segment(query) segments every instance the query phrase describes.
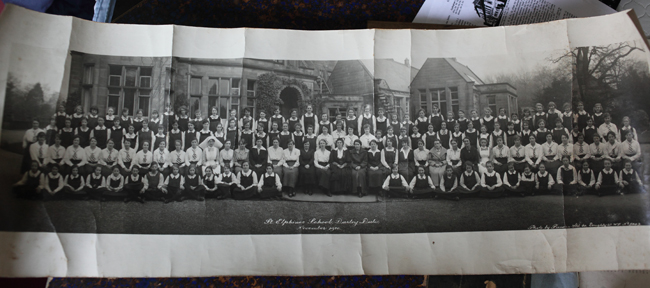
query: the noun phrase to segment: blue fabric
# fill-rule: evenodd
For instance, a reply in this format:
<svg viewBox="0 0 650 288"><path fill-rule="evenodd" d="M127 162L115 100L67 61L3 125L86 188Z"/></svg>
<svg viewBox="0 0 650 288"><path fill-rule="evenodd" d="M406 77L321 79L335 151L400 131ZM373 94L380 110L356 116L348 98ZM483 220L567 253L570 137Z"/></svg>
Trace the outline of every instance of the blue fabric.
<svg viewBox="0 0 650 288"><path fill-rule="evenodd" d="M13 4L32 10L40 12L45 12L51 5L53 1L54 0L4 0L2 1L6 4Z"/></svg>

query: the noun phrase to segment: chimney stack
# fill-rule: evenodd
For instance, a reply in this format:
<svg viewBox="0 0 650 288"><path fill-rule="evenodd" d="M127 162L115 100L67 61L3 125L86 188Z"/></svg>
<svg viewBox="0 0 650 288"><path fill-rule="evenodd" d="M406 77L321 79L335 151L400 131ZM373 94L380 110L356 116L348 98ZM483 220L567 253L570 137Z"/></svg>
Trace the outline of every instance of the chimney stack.
<svg viewBox="0 0 650 288"><path fill-rule="evenodd" d="M410 67L410 62L408 58L405 58L404 63L406 66Z"/></svg>

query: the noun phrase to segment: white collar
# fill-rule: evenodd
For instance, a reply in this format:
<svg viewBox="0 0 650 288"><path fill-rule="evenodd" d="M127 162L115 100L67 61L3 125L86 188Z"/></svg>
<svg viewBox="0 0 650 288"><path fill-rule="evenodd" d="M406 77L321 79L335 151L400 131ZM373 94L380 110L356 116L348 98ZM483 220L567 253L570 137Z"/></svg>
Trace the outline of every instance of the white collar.
<svg viewBox="0 0 650 288"><path fill-rule="evenodd" d="M249 169L249 171L247 172L243 171L245 170L240 171L241 175L246 176L247 176L251 175L253 171Z"/></svg>
<svg viewBox="0 0 650 288"><path fill-rule="evenodd" d="M169 178L176 179L180 178L180 174L175 175L173 174L168 175L171 177Z"/></svg>
<svg viewBox="0 0 650 288"><path fill-rule="evenodd" d="M540 176L544 177L548 175L546 174L550 173L548 171L544 171L544 172L545 173L541 174L543 172L539 171L537 174Z"/></svg>

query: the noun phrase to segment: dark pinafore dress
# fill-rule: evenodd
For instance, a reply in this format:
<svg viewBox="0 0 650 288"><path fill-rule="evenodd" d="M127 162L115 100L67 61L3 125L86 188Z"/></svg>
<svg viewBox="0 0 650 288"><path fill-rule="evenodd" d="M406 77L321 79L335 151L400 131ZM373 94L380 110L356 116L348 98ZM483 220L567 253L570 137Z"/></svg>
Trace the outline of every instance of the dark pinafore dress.
<svg viewBox="0 0 650 288"><path fill-rule="evenodd" d="M152 149L151 147L152 151L154 149L158 149L161 142L167 144L166 141L166 136L164 135L161 136L161 135L156 134L154 140L154 145ZM170 147L167 147L168 151ZM169 144L172 145L172 143Z"/></svg>
<svg viewBox="0 0 650 288"><path fill-rule="evenodd" d="M473 187L477 184L478 184L476 177L477 172L472 170L472 174L468 176L465 171L461 175L462 179L463 177L463 182L465 186L469 189L475 188ZM479 191L472 191L462 188L460 189L459 189L461 193L469 195L474 194ZM446 178L445 178L445 187L447 184Z"/></svg>
<svg viewBox="0 0 650 288"><path fill-rule="evenodd" d="M282 128L282 126L284 119L281 115L280 117L271 116L270 122L272 127L274 122L275 124L276 122L279 132Z"/></svg>
<svg viewBox="0 0 650 288"><path fill-rule="evenodd" d="M132 124L134 128L134 130L137 134L141 129L142 131L143 125L143 119L139 119L133 118L132 120Z"/></svg>
<svg viewBox="0 0 650 288"><path fill-rule="evenodd" d="M446 198L450 198L457 197L458 195L458 189L452 190L454 184L457 180L457 176L456 175L452 173L451 177L449 176L445 173L445 174L442 179L444 179L444 184L445 190L444 192L440 191L436 193L439 197Z"/></svg>
<svg viewBox="0 0 650 288"><path fill-rule="evenodd" d="M89 146L89 142L90 134L92 130L89 128L88 127L86 131L82 131L81 127L77 128L77 134L79 137L79 141L80 139L79 145L84 148Z"/></svg>
<svg viewBox="0 0 650 288"><path fill-rule="evenodd" d="M548 185L550 181L551 174L547 171L545 176L541 176L539 172L536 175L539 185L539 189L537 190L539 193L540 194L548 194L551 192L548 188Z"/></svg>
<svg viewBox="0 0 650 288"><path fill-rule="evenodd" d="M267 135L269 140L268 147L273 146L273 140L278 139L279 139L280 132L279 131L277 132L271 132L267 133Z"/></svg>
<svg viewBox="0 0 650 288"><path fill-rule="evenodd" d="M216 181L216 177L217 176L213 175L209 178L205 176L202 180L203 184L207 188L205 194L206 197L219 197L221 192L218 188L216 190L212 191L207 190L208 189L213 189L217 186Z"/></svg>
<svg viewBox="0 0 650 288"><path fill-rule="evenodd" d="M443 122L443 118L441 114L435 115L432 114L430 117L429 122L430 123L432 124L435 132L436 132L440 131L441 127L441 123ZM428 123L427 122L427 127L423 127L424 130L419 130L422 131L427 131L428 127ZM420 126L420 124L418 124L418 129L422 129Z"/></svg>
<svg viewBox="0 0 650 288"><path fill-rule="evenodd" d="M230 146L233 147L237 147L237 137L239 136L239 132L237 128L230 128L226 129L226 140L230 140Z"/></svg>
<svg viewBox="0 0 650 288"><path fill-rule="evenodd" d="M418 147L418 143L420 139L421 141L422 134L418 133L419 134L412 134L409 136L411 144L411 149L417 149Z"/></svg>
<svg viewBox="0 0 650 288"><path fill-rule="evenodd" d="M494 131L494 127L495 119L493 116L490 120L485 119L485 117L481 118L482 125L486 126L487 130L488 133L492 133ZM481 129L476 129L479 130ZM476 128L475 126L474 128Z"/></svg>
<svg viewBox="0 0 650 288"><path fill-rule="evenodd" d="M200 132L199 130L199 135L198 144L204 143L202 142L206 140L206 139L212 135L212 133L211 131L207 131L201 130ZM234 146L234 141L233 144Z"/></svg>
<svg viewBox="0 0 650 288"><path fill-rule="evenodd" d="M233 182L233 178L235 178L235 173L234 175L231 171L230 175L226 176L224 173L221 177L221 183L217 184L218 187L216 192L217 194L217 198L221 198L230 197L232 190L235 186ZM202 182L205 184L205 181Z"/></svg>
<svg viewBox="0 0 650 288"><path fill-rule="evenodd" d="M169 131L173 129L172 125L175 120L175 116L173 112L164 112L162 116L163 122L163 126L165 127L165 131Z"/></svg>
<svg viewBox="0 0 650 288"><path fill-rule="evenodd" d="M293 133L295 130L295 125L298 123L300 123L300 119L298 118L294 119L290 118L288 119L289 131L291 133Z"/></svg>
<svg viewBox="0 0 650 288"><path fill-rule="evenodd" d="M306 132L307 132L307 128L310 126L314 128L315 129L316 119L315 114L310 115L312 116L303 115L303 126L304 124L303 131ZM314 129L314 133L316 133L316 132Z"/></svg>
<svg viewBox="0 0 650 288"><path fill-rule="evenodd" d="M519 173L516 172L512 174L508 172L504 172L504 178L505 180L507 176L508 183L513 186L517 184L519 181ZM531 191L524 191L521 186L515 189L511 187L504 187L508 194L524 196L525 193L529 193Z"/></svg>
<svg viewBox="0 0 650 288"><path fill-rule="evenodd" d="M583 131L587 126L587 120L591 118L588 112L583 114L578 113L577 122L578 127L580 131Z"/></svg>
<svg viewBox="0 0 650 288"><path fill-rule="evenodd" d="M65 120L69 118L69 114L68 116L64 111L63 113L59 112L55 113L55 121L57 129L59 129L59 130L65 127Z"/></svg>
<svg viewBox="0 0 650 288"><path fill-rule="evenodd" d="M434 142L439 139L437 133L434 132L434 134L429 134L429 132L428 132L424 134L425 136L425 148L429 150L433 148L434 146ZM394 144L393 146L395 146Z"/></svg>
<svg viewBox="0 0 650 288"><path fill-rule="evenodd" d="M236 200L244 200L253 198L257 194L258 190L257 185L252 187L244 190L238 187L233 190L232 194L232 198ZM253 176L254 174L251 170L248 176L244 175L243 171L239 173L240 185L246 188L254 184Z"/></svg>
<svg viewBox="0 0 650 288"><path fill-rule="evenodd" d="M551 129L552 129L556 127L556 121L561 117L556 113L547 113L547 119L546 128Z"/></svg>
<svg viewBox="0 0 650 288"><path fill-rule="evenodd" d="M49 125L45 132L46 134L46 144L50 145L50 146L54 144L55 138L55 137L58 133L58 131L56 127L52 128L49 128Z"/></svg>
<svg viewBox="0 0 650 288"><path fill-rule="evenodd" d="M547 129L544 131L536 130L536 143L541 144L542 144L546 142L546 137L547 135L553 133Z"/></svg>
<svg viewBox="0 0 650 288"><path fill-rule="evenodd" d="M93 117L89 115L87 118L87 127L94 129L98 124L98 116Z"/></svg>
<svg viewBox="0 0 650 288"><path fill-rule="evenodd" d="M424 178L420 178L418 174L415 177L415 184L413 188L413 192L414 196L419 198L432 196L434 192L429 185L429 176L424 175L426 176Z"/></svg>
<svg viewBox="0 0 650 288"><path fill-rule="evenodd" d="M185 179L184 187L185 189L185 194L190 197L197 199L198 198L203 197L205 190L203 187L199 186L199 182L200 176L199 176L195 174L193 178L188 175Z"/></svg>
<svg viewBox="0 0 650 288"><path fill-rule="evenodd" d="M401 177L399 177L395 179L391 173L391 175L387 177L390 177L388 185L389 186L389 190L388 190L390 197L407 198L408 194L405 187L403 186Z"/></svg>
<svg viewBox="0 0 650 288"><path fill-rule="evenodd" d="M498 187L493 190L491 190L491 191L486 188L481 189L480 194L481 197L493 198L502 196L504 191L503 187ZM497 181L498 173L494 173L494 175L490 176L486 174L484 174L486 187L487 186L492 186L497 184L498 182Z"/></svg>
<svg viewBox="0 0 650 288"><path fill-rule="evenodd" d="M424 131L428 131L428 127L430 123L427 118L421 119L423 118L417 118L414 125L418 128L418 132L421 133L427 133ZM407 133L412 133L412 126L407 129ZM436 132L439 130L435 130L435 124L434 126L434 132Z"/></svg>
<svg viewBox="0 0 650 288"><path fill-rule="evenodd" d="M575 193L575 185L571 184L570 184L573 180L574 182L573 175L573 170L571 169L564 169L564 166L563 166L559 168L562 178L563 183L562 187L564 195L574 195Z"/></svg>
<svg viewBox="0 0 650 288"><path fill-rule="evenodd" d="M193 145L191 144L193 140L197 140L198 141L197 135L197 131L193 130L195 131L189 131L185 132L185 139L184 143L185 143L184 148L185 150L191 147ZM196 143L199 144L201 143Z"/></svg>
<svg viewBox="0 0 650 288"><path fill-rule="evenodd" d="M479 146L478 139L478 130L474 129L475 130L474 132L470 132L466 131L465 134L465 138L470 140L471 145L474 146L478 147ZM459 144L459 148L460 147L463 145Z"/></svg>
<svg viewBox="0 0 650 288"><path fill-rule="evenodd" d="M352 119L346 117L345 121L346 125L346 129L348 129L351 127L352 127L354 132L353 133L358 136L360 135L358 129L358 120L356 116ZM395 130L394 132L396 132ZM346 132L347 134L347 131Z"/></svg>
<svg viewBox="0 0 650 288"><path fill-rule="evenodd" d="M263 181L263 184L261 193L259 194L261 199L265 199L273 197L280 196L281 192L277 190L276 183L276 175L277 174L273 173L269 175L265 172L260 180Z"/></svg>
<svg viewBox="0 0 650 288"><path fill-rule="evenodd" d="M303 150L304 149L305 135L306 134L302 133L299 135L294 132L292 135L294 141L295 147L301 150ZM317 149L319 147L313 146L312 147L312 143L310 143L310 147L309 149L313 151Z"/></svg>
<svg viewBox="0 0 650 288"><path fill-rule="evenodd" d="M142 131L137 132L138 138L137 136L139 145L138 147L138 151L142 150L143 143L147 142L151 145L149 145L149 149L150 151L155 150L155 147L151 146L155 143L152 142L152 135L151 131L144 132Z"/></svg>
<svg viewBox="0 0 650 288"><path fill-rule="evenodd" d="M179 128L179 130L176 132L175 133L172 129L168 134L168 138L169 144L168 150L174 150L175 148L175 143L177 140L180 141L181 145L181 149L183 150L185 149L183 146L183 135Z"/></svg>
<svg viewBox="0 0 650 288"><path fill-rule="evenodd" d="M81 127L81 125L82 119L86 118L85 117L82 113L81 115L74 114L70 117L71 121L71 126L72 128L76 128Z"/></svg>
<svg viewBox="0 0 650 288"><path fill-rule="evenodd" d="M64 129L59 130L61 142L61 145L67 148L68 147L71 145L72 145L74 136L74 129L71 128L70 131L66 131L65 132L66 128L62 128Z"/></svg>
<svg viewBox="0 0 650 288"><path fill-rule="evenodd" d="M184 132L188 131L189 116L179 116L181 115L177 116L176 120L178 124L179 130L183 131Z"/></svg>
<svg viewBox="0 0 650 288"><path fill-rule="evenodd" d="M568 139L569 136L566 131L565 129L553 129L552 131L553 137L553 141L558 144L562 144L562 140L561 139L562 135L566 135Z"/></svg>
<svg viewBox="0 0 650 288"><path fill-rule="evenodd" d="M610 168L611 173L605 173L605 170L601 171L601 176L602 180L600 189L597 190L597 194L600 196L605 195L609 195L616 194L618 186L616 182L615 175L616 172L611 169Z"/></svg>
<svg viewBox="0 0 650 288"><path fill-rule="evenodd" d="M563 118L563 126L570 131L572 130L573 122L573 118L574 120L573 114L567 115L563 113L562 120Z"/></svg>
<svg viewBox="0 0 650 288"><path fill-rule="evenodd" d="M292 138L292 134L287 132L286 136L282 131L279 135L280 142L279 144L283 149L287 149L288 147L288 142L293 139Z"/></svg>
<svg viewBox="0 0 650 288"><path fill-rule="evenodd" d="M221 124L221 120L220 116L216 115L218 116L211 115L208 119L210 124L209 126L209 130L212 132L216 132L218 124Z"/></svg>
<svg viewBox="0 0 650 288"><path fill-rule="evenodd" d="M37 191L37 189L40 185L41 176L42 174L39 169L34 176L31 175L30 171L24 172L27 173L27 180L24 185L14 187L13 190L17 197L28 198L37 196L40 191Z"/></svg>
<svg viewBox="0 0 650 288"><path fill-rule="evenodd" d="M498 116L496 118L497 123L499 123L500 127L501 130L506 131L507 129L507 125L509 121L508 120L507 116L504 118L502 118Z"/></svg>
<svg viewBox="0 0 650 288"><path fill-rule="evenodd" d="M122 149L122 142L121 142L123 138L123 130L120 126L120 128L117 128L113 127L112 129L111 127L111 134L110 139L113 140L114 144L114 148L119 151L120 150Z"/></svg>
<svg viewBox="0 0 650 288"><path fill-rule="evenodd" d="M265 119L258 119L257 121L257 125L258 127L252 127L252 130L257 131L259 130L257 128L261 125L263 127L263 131L266 133L268 133L269 129L269 123L268 119L264 118Z"/></svg>
<svg viewBox="0 0 650 288"><path fill-rule="evenodd" d="M443 147L446 149L448 149L450 148L450 144L449 144L451 136L448 130L447 129L447 133L443 134L439 132L438 135L439 138L442 146Z"/></svg>
<svg viewBox="0 0 650 288"><path fill-rule="evenodd" d="M256 143L253 143L253 137L254 133L251 129L250 131L242 131L240 138L245 141L246 145L245 147L250 150L254 145Z"/></svg>
<svg viewBox="0 0 650 288"><path fill-rule="evenodd" d="M385 135L387 134L388 120L385 116L383 120L380 120L377 116L376 119L376 129L383 132L382 133L381 135Z"/></svg>
<svg viewBox="0 0 650 288"><path fill-rule="evenodd" d="M179 195L179 193L181 193L180 185L182 177L180 174L177 178L170 177L172 176L171 174L168 178L167 185L167 190L171 197Z"/></svg>
<svg viewBox="0 0 650 288"><path fill-rule="evenodd" d="M93 132L94 138L95 138L97 142L97 146L102 149L105 149L107 144L108 138L108 132L109 128L103 129L97 129L97 127L96 127Z"/></svg>
<svg viewBox="0 0 650 288"><path fill-rule="evenodd" d="M268 134L266 133L263 134L255 133L255 143L252 144L255 145L256 145L257 140L261 139L262 141L262 145L264 148L268 148Z"/></svg>
<svg viewBox="0 0 650 288"><path fill-rule="evenodd" d="M366 125L369 125L370 130L370 134L373 134L374 136L373 122L373 118L371 114L370 117L365 117L363 114L361 117L361 129L365 129L363 127ZM358 132L364 134L365 132L365 130L363 131Z"/></svg>
<svg viewBox="0 0 650 288"><path fill-rule="evenodd" d="M414 154L412 149L410 149L405 158L403 151L401 150L397 152L398 162L398 170L399 174L403 176L406 179L410 179L413 177L414 171Z"/></svg>
<svg viewBox="0 0 650 288"><path fill-rule="evenodd" d="M401 125L399 121L394 121L396 122L391 121L389 125L393 128L393 134L396 135L400 133L400 129ZM381 135L385 135L387 134L383 134Z"/></svg>

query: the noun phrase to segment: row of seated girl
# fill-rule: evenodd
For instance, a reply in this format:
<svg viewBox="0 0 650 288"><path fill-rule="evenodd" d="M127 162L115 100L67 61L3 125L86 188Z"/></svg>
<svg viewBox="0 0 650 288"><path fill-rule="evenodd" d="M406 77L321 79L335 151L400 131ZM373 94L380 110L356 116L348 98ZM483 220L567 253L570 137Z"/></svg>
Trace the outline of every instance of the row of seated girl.
<svg viewBox="0 0 650 288"><path fill-rule="evenodd" d="M636 171L632 169L632 162L627 160L619 174L612 169L610 160L604 160L604 169L599 173L595 175L586 162L578 172L572 165L569 157L564 157L555 177L547 171L544 163L540 164L536 173L531 170L531 166L526 165L523 174L515 170L514 162L508 162L508 170L502 176L494 170L493 162L487 162L487 172L480 175L475 170L475 165L470 162L464 163L465 171L458 176L450 165L446 167L446 172L440 180L439 187L435 187L423 166L418 167L418 173L409 184L399 172L397 166L393 167L391 175L387 177L382 186L383 190L387 191L388 197L419 198L433 197L458 200L462 197L476 195L489 198L516 195L522 196L531 195L561 195L580 196L586 194L592 194L600 196L607 195L642 193L646 191Z"/></svg>
<svg viewBox="0 0 650 288"><path fill-rule="evenodd" d="M36 162L33 162L31 168L18 183L14 184L13 191L18 198L51 200L80 199L86 200L90 199L102 201L110 200L137 201L143 203L147 200L168 202L189 199L203 201L207 198L223 199L228 198L239 200L258 198L263 199L276 199L281 196L282 186L280 179L273 171L271 167L267 168L267 172L258 178L254 171L250 170L249 163L244 163L242 171L234 175L226 165L222 174L214 174L211 168L207 167L203 176L197 174L198 167L193 166L189 167L187 176L181 175L179 166L173 166L171 175L164 177L159 171L155 162L143 177L139 172L139 167L135 167L131 170L131 174L125 177L121 174L119 169L115 167L110 175L103 177L101 167L97 167L94 172L85 177L79 175L79 167L73 166L69 175L65 176L59 174L59 166L53 166L50 172L46 174L40 171Z"/></svg>

